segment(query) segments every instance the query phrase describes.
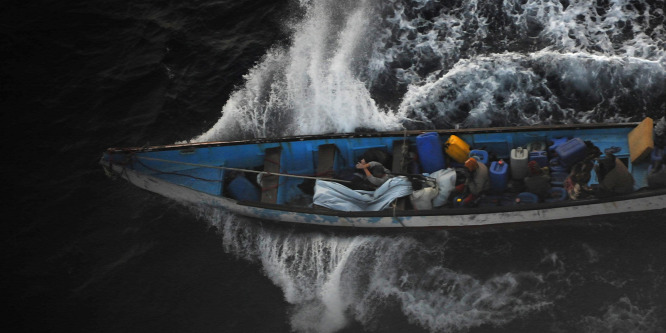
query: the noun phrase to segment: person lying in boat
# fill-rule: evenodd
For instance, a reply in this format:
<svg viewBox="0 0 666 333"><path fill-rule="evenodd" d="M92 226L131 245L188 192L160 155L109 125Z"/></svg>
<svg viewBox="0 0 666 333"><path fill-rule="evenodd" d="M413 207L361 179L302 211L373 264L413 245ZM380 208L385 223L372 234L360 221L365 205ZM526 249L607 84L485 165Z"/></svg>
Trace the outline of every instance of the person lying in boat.
<svg viewBox="0 0 666 333"><path fill-rule="evenodd" d="M463 206L469 206L485 192L490 189L489 174L488 168L482 163L477 162L476 158L468 158L464 165L470 175L466 179L464 184L457 185L454 191L467 196L463 199Z"/></svg>
<svg viewBox="0 0 666 333"><path fill-rule="evenodd" d="M550 182L551 178L548 172L548 167L540 168L536 161L530 161L528 164L528 170L529 174L524 179L525 191L536 194L542 200L547 197L551 188Z"/></svg>
<svg viewBox="0 0 666 333"><path fill-rule="evenodd" d="M648 187L653 188L666 188L666 164L663 163L663 159L653 165L651 170L647 177L647 181Z"/></svg>
<svg viewBox="0 0 666 333"><path fill-rule="evenodd" d="M370 186L372 191L373 190L385 183L389 178L390 170L386 169L381 163L375 161L367 162L363 159L358 163L356 165L356 169L363 170L362 180Z"/></svg>
<svg viewBox="0 0 666 333"><path fill-rule="evenodd" d="M617 158L611 153L609 153L603 158L595 168L599 183L598 189L596 194L601 197L619 194L626 194L633 191L634 179L629 171L622 161Z"/></svg>

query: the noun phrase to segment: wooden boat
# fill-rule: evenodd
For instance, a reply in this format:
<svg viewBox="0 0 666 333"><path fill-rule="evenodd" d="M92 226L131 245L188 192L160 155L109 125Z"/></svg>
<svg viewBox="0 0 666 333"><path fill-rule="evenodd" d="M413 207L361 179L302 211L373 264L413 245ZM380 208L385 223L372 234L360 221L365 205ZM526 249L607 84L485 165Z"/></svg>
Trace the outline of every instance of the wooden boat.
<svg viewBox="0 0 666 333"><path fill-rule="evenodd" d="M417 142L417 136L427 131L337 134L237 141L178 144L137 148L110 148L104 152L100 162L110 175L118 176L141 188L184 203L207 206L254 218L284 222L343 227L376 228L466 227L541 221L545 222L605 215L652 211L662 216L666 207L666 189L647 189L646 177L651 164L649 157L633 161L632 154L639 154L629 141L628 134L640 124L627 123L623 124L588 124L499 128L435 130L442 143L453 134L474 148L482 148L509 162L512 149L526 146L533 142L549 143L558 138L577 138L590 141L602 152L611 149L628 168L635 180L633 193L601 198L594 197L581 200L567 200L526 204L484 205L456 208L450 204L429 210L413 210L407 197L395 200L385 209L377 211L338 211L312 204L312 197L301 190L303 183L315 180L335 181L332 177L346 170L352 170L363 154L371 149L380 149L392 155L392 172L403 172L408 149L413 149ZM447 158L447 167L462 166ZM263 177L261 189L255 180L259 174ZM598 181L593 173L590 182L592 186Z"/></svg>

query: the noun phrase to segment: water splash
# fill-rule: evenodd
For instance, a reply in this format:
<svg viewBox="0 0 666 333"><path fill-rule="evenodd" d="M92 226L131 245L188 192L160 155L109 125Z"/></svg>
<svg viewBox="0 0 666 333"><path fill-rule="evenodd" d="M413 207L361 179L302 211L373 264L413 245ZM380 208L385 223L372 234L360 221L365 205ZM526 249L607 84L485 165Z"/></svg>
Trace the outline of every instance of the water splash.
<svg viewBox="0 0 666 333"><path fill-rule="evenodd" d="M422 85L411 86L400 107L404 114L430 128L445 128L461 125L465 127L478 127L583 122L622 122L645 115L659 115L666 102L666 68L658 62L635 58L542 51L528 54L506 53L474 58L460 61L442 77ZM640 94L645 97L637 99Z"/></svg>
<svg viewBox="0 0 666 333"><path fill-rule="evenodd" d="M200 141L353 131L357 129L394 130L406 126L412 128L448 128L458 125L467 127L634 120L646 115L658 119L666 106L666 34L664 30L663 0L653 2L617 0L606 2L544 0L505 1L500 4L474 1L451 1L444 4L432 1L347 1L314 0L300 2L303 17L288 26L293 35L289 45L273 47L245 77L245 84L234 92L224 106L220 120L211 129L193 140Z"/></svg>
<svg viewBox="0 0 666 333"><path fill-rule="evenodd" d="M276 45L246 74L244 84L229 97L217 125L193 140L202 141L352 131L362 128L372 129L478 127L607 121L620 122L651 116L663 126L666 107L666 34L664 28L664 1L507 0L502 2L403 0L368 0L360 1L302 0L299 4L302 13L287 27L293 36L287 45ZM476 327L506 325L522 316L546 311L586 280L577 273L570 273L557 252L548 252L535 271L522 269L506 271L497 270L488 276L479 276L451 266L447 233L433 235L434 242L410 235L390 236L350 236L281 230L259 226L257 222L218 212L206 212L201 214L221 230L225 251L246 260L260 263L270 280L283 290L286 301L292 305L291 324L295 331L336 332L355 320L369 330L380 330L401 319L428 331L465 331ZM653 328L651 313L622 300L619 305L609 307L607 318L627 307L631 316ZM603 324L603 319L590 317L578 323L592 328ZM600 264L593 247L588 246L586 262ZM385 313L399 314L405 318L387 318Z"/></svg>
<svg viewBox="0 0 666 333"><path fill-rule="evenodd" d="M435 241L426 243L409 235L397 236L332 235L315 232L298 232L258 225L238 217L223 214L211 219L213 215L207 215L222 231L224 249L230 253L250 261L261 263L267 276L284 291L286 301L292 305L291 325L298 332L336 332L353 320L370 329L379 327L378 314L389 308L399 309L411 323L431 331L465 330L484 325L502 325L520 316L547 308L551 304L544 288L543 274L535 272L509 272L485 278L476 277L447 268L445 263L448 233L435 234Z"/></svg>
<svg viewBox="0 0 666 333"><path fill-rule="evenodd" d="M568 52L576 52L633 57L662 62L666 60L664 37L664 1L655 1L652 5L646 1L626 1L622 0L598 1L574 0L570 1L548 0L532 0L524 1L512 0L504 2L504 10L523 34L535 36L547 49Z"/></svg>
<svg viewBox="0 0 666 333"><path fill-rule="evenodd" d="M224 108L222 118L212 129L194 140L201 141L237 137L263 137L334 132L352 132L357 128L364 127L386 130L400 128L399 117L378 107L361 78L360 69L365 69L367 46L372 41L366 31L371 30L372 1L355 1L339 2L316 0L302 3L306 8L305 18L294 27L293 41L288 50L277 47L269 51L262 61L245 76L245 86L232 94Z"/></svg>

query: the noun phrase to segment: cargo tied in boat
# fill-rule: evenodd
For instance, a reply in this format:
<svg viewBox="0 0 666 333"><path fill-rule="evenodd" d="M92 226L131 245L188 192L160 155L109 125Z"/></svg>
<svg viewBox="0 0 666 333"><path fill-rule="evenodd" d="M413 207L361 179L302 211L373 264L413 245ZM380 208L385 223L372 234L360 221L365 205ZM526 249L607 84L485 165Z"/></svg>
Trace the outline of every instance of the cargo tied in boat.
<svg viewBox="0 0 666 333"><path fill-rule="evenodd" d="M500 128L341 134L225 142L211 142L135 148L110 148L104 153L100 162L109 173L117 175L142 188L179 201L208 206L244 215L273 221L332 226L378 228L462 227L559 220L601 215L666 209L666 189L661 180L663 153L652 149L652 139L641 135L652 135L650 119L640 124L593 124ZM355 178L371 164L364 160L381 152L382 166L387 168L388 177L369 191L351 189ZM470 197L471 182L484 178L489 185ZM526 182L526 176L544 175L544 188ZM616 191L615 179L623 181L622 191ZM607 155L602 169L597 163ZM365 161L359 169L358 161Z"/></svg>

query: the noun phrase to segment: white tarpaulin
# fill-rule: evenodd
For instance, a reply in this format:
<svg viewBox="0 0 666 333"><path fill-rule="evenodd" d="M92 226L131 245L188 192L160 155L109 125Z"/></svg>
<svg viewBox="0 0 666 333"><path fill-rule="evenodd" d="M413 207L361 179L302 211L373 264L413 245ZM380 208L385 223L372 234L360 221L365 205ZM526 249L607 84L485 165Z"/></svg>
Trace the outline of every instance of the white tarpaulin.
<svg viewBox="0 0 666 333"><path fill-rule="evenodd" d="M446 203L451 192L454 190L456 181L456 173L454 169L450 168L446 169L443 169L430 174L430 177L435 178L437 183L438 191L438 195L433 199L432 203L434 207L441 207Z"/></svg>
<svg viewBox="0 0 666 333"><path fill-rule="evenodd" d="M411 183L405 177L395 177L389 179L382 185L374 191L353 190L341 184L327 181L317 180L315 185L314 204L331 209L342 211L379 211L386 208L397 198L407 196L412 193Z"/></svg>

